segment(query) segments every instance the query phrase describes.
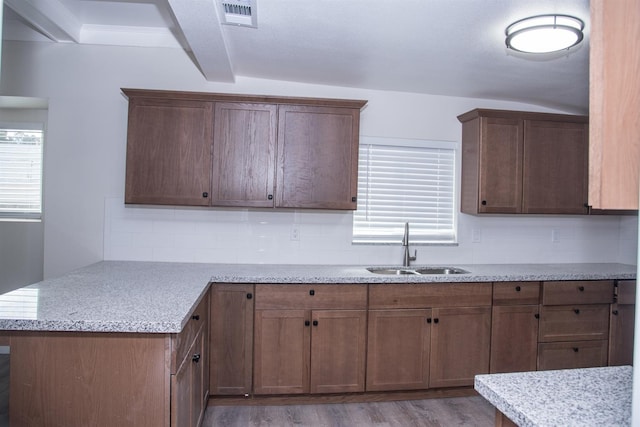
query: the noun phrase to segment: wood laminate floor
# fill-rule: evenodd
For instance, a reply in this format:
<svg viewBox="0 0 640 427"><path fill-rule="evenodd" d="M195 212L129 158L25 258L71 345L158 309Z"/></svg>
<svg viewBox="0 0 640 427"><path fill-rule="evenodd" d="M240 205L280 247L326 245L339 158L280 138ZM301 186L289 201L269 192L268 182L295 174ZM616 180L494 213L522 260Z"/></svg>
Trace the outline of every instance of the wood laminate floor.
<svg viewBox="0 0 640 427"><path fill-rule="evenodd" d="M364 427L368 426L385 427L415 426L444 427L456 426L493 427L495 422L495 408L479 395L472 397L446 398L419 400L366 403L272 406L208 406L202 427L233 427L237 426L250 427L286 427L290 426L331 427Z"/></svg>

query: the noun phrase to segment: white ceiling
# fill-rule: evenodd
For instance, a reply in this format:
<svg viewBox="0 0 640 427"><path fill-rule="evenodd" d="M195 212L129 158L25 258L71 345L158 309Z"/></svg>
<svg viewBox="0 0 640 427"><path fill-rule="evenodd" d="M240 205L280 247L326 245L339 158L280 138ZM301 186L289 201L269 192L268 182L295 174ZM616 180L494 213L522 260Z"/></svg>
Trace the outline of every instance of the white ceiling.
<svg viewBox="0 0 640 427"><path fill-rule="evenodd" d="M221 25L215 0L4 0L3 39L8 40L27 40L48 42L181 48L188 50L194 62L207 80L231 82L240 76L372 89L517 101L583 113L588 112L589 0L256 0L257 28ZM550 13L570 14L586 21L585 38L579 46L558 54L525 56L506 49L504 42L504 29L512 22L528 16Z"/></svg>

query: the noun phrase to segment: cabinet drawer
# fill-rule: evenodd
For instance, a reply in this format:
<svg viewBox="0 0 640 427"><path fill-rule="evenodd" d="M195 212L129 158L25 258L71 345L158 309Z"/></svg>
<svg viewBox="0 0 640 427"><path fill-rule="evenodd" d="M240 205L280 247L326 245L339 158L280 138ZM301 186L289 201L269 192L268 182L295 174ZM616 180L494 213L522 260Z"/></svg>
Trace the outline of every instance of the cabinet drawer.
<svg viewBox="0 0 640 427"><path fill-rule="evenodd" d="M619 280L617 286L617 300L618 304L635 304L636 296L636 280Z"/></svg>
<svg viewBox="0 0 640 427"><path fill-rule="evenodd" d="M578 341L570 342L540 343L538 346L538 370L572 369L577 368L599 367L607 365L607 351L608 343L605 339L595 341Z"/></svg>
<svg viewBox="0 0 640 427"><path fill-rule="evenodd" d="M208 323L209 305L209 292L207 292L195 309L181 333L173 335L172 340L172 373L174 373L177 366L183 359L187 353L200 329Z"/></svg>
<svg viewBox="0 0 640 427"><path fill-rule="evenodd" d="M558 306L542 306L540 314L539 341L543 342L558 341L581 340L598 340L607 339L609 327L609 305L605 304L592 305Z"/></svg>
<svg viewBox="0 0 640 427"><path fill-rule="evenodd" d="M604 281L555 281L543 282L542 303L544 305L590 304L609 303L613 302L614 290L614 282L610 280Z"/></svg>
<svg viewBox="0 0 640 427"><path fill-rule="evenodd" d="M424 284L399 284L369 285L369 309L404 308L419 308L461 306L491 306L492 287L490 283L426 283Z"/></svg>
<svg viewBox="0 0 640 427"><path fill-rule="evenodd" d="M306 285L293 284L289 285L256 285L255 309L366 309L367 303L367 285L340 285L312 284Z"/></svg>
<svg viewBox="0 0 640 427"><path fill-rule="evenodd" d="M497 282L493 284L493 301L494 305L517 305L521 304L530 305L539 303L540 295L540 282Z"/></svg>

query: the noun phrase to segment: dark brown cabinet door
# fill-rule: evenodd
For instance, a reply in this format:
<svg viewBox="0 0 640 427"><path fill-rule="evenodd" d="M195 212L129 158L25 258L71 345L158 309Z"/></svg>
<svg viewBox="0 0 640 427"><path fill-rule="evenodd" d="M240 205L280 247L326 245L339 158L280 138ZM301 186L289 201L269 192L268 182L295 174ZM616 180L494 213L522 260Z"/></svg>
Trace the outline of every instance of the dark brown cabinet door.
<svg viewBox="0 0 640 427"><path fill-rule="evenodd" d="M365 384L365 366L367 319L366 310L313 310L312 316L311 364L310 387L310 393L330 393L363 392Z"/></svg>
<svg viewBox="0 0 640 427"><path fill-rule="evenodd" d="M431 333L430 387L448 387L473 385L475 375L489 372L490 337L491 331L491 307L452 307L450 308L436 308L432 310L433 323Z"/></svg>
<svg viewBox="0 0 640 427"><path fill-rule="evenodd" d="M274 190L276 146L277 108L276 104L227 103L216 103L213 148L213 165L211 189L213 206L274 207Z"/></svg>
<svg viewBox="0 0 640 427"><path fill-rule="evenodd" d="M523 132L522 121L516 119L490 118L481 118L480 144L479 201L478 212L487 213L520 213L522 204L522 167L523 145L522 136Z"/></svg>
<svg viewBox="0 0 640 427"><path fill-rule="evenodd" d="M212 102L133 98L129 101L129 113L125 197L125 203L138 204L158 204L208 206L210 202L211 151L213 134L213 106Z"/></svg>
<svg viewBox="0 0 640 427"><path fill-rule="evenodd" d="M230 285L217 285L212 286L211 310L210 369L210 386L212 395L242 395L251 393L252 383L253 349L253 291L253 285L234 284Z"/></svg>
<svg viewBox="0 0 640 427"><path fill-rule="evenodd" d="M523 213L588 214L587 204L588 196L588 124L580 123L569 123L549 121L525 120L524 124Z"/></svg>
<svg viewBox="0 0 640 427"><path fill-rule="evenodd" d="M634 333L635 311L635 305L629 304L615 304L611 306L611 326L609 340L609 365L613 366L628 365L633 365Z"/></svg>
<svg viewBox="0 0 640 427"><path fill-rule="evenodd" d="M356 209L359 117L359 109L306 106L290 106L280 105L278 112L278 138L277 187L276 206L290 208Z"/></svg>
<svg viewBox="0 0 640 427"><path fill-rule="evenodd" d="M300 394L309 392L309 368L311 335L310 316L308 310L255 310L254 358L254 394Z"/></svg>
<svg viewBox="0 0 640 427"><path fill-rule="evenodd" d="M431 332L431 325L428 321L431 317L431 309L408 309L400 310L369 310L368 350L367 355L367 391L409 390L414 389L427 389L429 385L429 363Z"/></svg>
<svg viewBox="0 0 640 427"><path fill-rule="evenodd" d="M493 306L492 312L491 352L490 359L490 373L536 371L537 355L539 305L508 305L506 306Z"/></svg>

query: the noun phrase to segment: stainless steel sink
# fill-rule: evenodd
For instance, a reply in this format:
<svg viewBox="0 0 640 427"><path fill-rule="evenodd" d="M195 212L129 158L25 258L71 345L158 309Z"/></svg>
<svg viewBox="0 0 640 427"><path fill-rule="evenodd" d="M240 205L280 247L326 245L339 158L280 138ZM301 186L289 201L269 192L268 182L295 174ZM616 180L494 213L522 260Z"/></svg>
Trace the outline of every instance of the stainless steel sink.
<svg viewBox="0 0 640 427"><path fill-rule="evenodd" d="M401 267L370 267L366 269L374 274L391 275L435 275L464 274L469 273L468 271L454 267L421 267L417 268Z"/></svg>

